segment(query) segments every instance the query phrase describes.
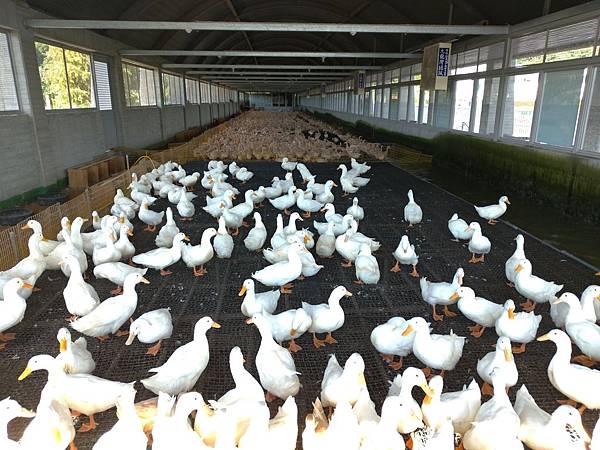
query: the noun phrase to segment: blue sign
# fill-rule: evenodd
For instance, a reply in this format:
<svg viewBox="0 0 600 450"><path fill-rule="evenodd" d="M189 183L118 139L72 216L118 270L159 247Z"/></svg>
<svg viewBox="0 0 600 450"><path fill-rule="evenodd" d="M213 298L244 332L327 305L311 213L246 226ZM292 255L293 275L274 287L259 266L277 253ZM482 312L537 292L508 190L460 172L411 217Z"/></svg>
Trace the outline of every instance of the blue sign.
<svg viewBox="0 0 600 450"><path fill-rule="evenodd" d="M438 58L436 75L439 77L447 77L449 69L449 60L450 48L438 48Z"/></svg>

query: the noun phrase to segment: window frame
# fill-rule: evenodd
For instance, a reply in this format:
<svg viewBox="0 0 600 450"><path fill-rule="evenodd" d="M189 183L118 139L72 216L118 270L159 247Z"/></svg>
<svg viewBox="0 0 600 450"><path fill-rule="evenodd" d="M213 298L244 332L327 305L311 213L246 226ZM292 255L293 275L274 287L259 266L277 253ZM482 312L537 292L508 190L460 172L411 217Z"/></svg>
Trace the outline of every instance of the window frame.
<svg viewBox="0 0 600 450"><path fill-rule="evenodd" d="M128 60L121 59L121 78L123 82L123 104L125 108L129 108L133 109L138 108L159 108L160 106L157 98L156 79L157 69L151 66L147 66L139 63ZM154 99L155 103L150 105L127 105L128 90L128 86L126 86L123 75L125 65L127 65L146 70L150 71L152 74L152 84L154 91Z"/></svg>
<svg viewBox="0 0 600 450"><path fill-rule="evenodd" d="M17 78L17 73L16 69L12 38L12 34L11 30L4 28L0 27L0 33L6 35L7 44L8 56L11 72L13 77L13 81L16 97L17 105L17 109L11 110L0 110L0 115L13 115L24 114L23 107L19 85Z"/></svg>

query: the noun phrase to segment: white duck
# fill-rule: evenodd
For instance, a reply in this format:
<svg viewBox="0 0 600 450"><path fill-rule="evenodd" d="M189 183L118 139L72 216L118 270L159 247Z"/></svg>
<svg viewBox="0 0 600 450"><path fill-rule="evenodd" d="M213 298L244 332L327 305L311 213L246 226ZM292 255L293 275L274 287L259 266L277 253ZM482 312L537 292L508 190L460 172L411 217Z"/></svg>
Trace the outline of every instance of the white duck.
<svg viewBox="0 0 600 450"><path fill-rule="evenodd" d="M181 220L188 221L192 220L195 213L195 206L188 198L185 191L186 187L181 187L181 194L178 202L176 206L178 212ZM162 222L162 216L161 219Z"/></svg>
<svg viewBox="0 0 600 450"><path fill-rule="evenodd" d="M491 372L495 369L503 372L503 378L505 382L505 387L507 390L517 384L519 374L514 359L510 339L504 336L500 336L496 343L495 350L486 354L482 359L478 360L477 365L477 372L485 383L482 388L482 392L486 395L493 395Z"/></svg>
<svg viewBox="0 0 600 450"><path fill-rule="evenodd" d="M122 446L130 450L146 450L148 444L148 440L143 428L142 423L136 412L134 404L136 391L133 389L122 394L117 397L116 405L118 421L113 426L110 430L101 435L94 445L92 450L112 450Z"/></svg>
<svg viewBox="0 0 600 450"><path fill-rule="evenodd" d="M375 349L382 354L383 359L389 363L389 367L397 371L403 367L403 359L411 353L415 334L411 333L407 336L402 336L410 322L401 317L392 317L386 323L376 326L372 331L370 337L371 342ZM395 356L400 356L400 361L394 362Z"/></svg>
<svg viewBox="0 0 600 450"><path fill-rule="evenodd" d="M302 178L304 183L306 183L312 178L314 178L314 176L310 171L305 164L301 163L297 163L296 168L300 174Z"/></svg>
<svg viewBox="0 0 600 450"><path fill-rule="evenodd" d="M356 193L360 187L353 185L353 178L349 176L348 171L345 165L341 164L337 169L342 171L340 178L340 184L342 189L344 193L343 196L347 196L347 195Z"/></svg>
<svg viewBox="0 0 600 450"><path fill-rule="evenodd" d="M131 345L136 338L141 342L146 344L157 343L148 349L146 354L153 356L157 355L161 347L162 340L167 339L172 336L173 326L172 319L169 308L163 308L151 311L143 314L131 323L129 329L129 335L125 345Z"/></svg>
<svg viewBox="0 0 600 450"><path fill-rule="evenodd" d="M134 255L136 250L134 245L129 241L129 236L134 236L131 230L128 226L124 224L120 226L119 235L119 239L114 243L115 249L121 254L121 259L125 260L129 260ZM106 262L113 262L111 261L103 261Z"/></svg>
<svg viewBox="0 0 600 450"><path fill-rule="evenodd" d="M510 299L504 303L504 311L496 321L495 329L498 336L505 336L513 342L521 343L519 347L513 348L513 352L518 354L524 352L527 344L536 338L538 328L542 318L542 315L536 315L532 312L520 312L515 314L515 303Z"/></svg>
<svg viewBox="0 0 600 450"><path fill-rule="evenodd" d="M86 282L82 277L78 259L70 254L64 256L64 264L70 265L70 275L66 286L63 291L63 295L67 309L74 318L88 314L97 307L100 302L99 297L93 286Z"/></svg>
<svg viewBox="0 0 600 450"><path fill-rule="evenodd" d="M253 198L254 190L247 190L244 195L245 201L234 206L229 209L231 213L241 217L244 219L251 214L254 208L254 203Z"/></svg>
<svg viewBox="0 0 600 450"><path fill-rule="evenodd" d="M478 338L482 336L486 328L491 328L495 327L496 320L500 317L504 310L503 306L481 297L477 297L472 289L462 285L451 297L452 300L458 300L457 305L462 314L477 325L468 327L471 332L471 336Z"/></svg>
<svg viewBox="0 0 600 450"><path fill-rule="evenodd" d="M468 244L468 249L472 254L472 258L468 261L471 263L477 263L485 261L485 255L491 251L491 243L489 239L481 233L481 226L476 222L471 222L468 228L473 230L473 234ZM477 253L481 256L477 258L475 256Z"/></svg>
<svg viewBox="0 0 600 450"><path fill-rule="evenodd" d="M92 373L96 365L92 355L87 348L87 342L84 337L80 337L73 343L69 329L63 327L59 329L57 336L59 343L59 347L60 353L55 358L66 373L73 374L81 373L88 374Z"/></svg>
<svg viewBox="0 0 600 450"><path fill-rule="evenodd" d="M357 281L354 283L361 284L378 284L380 277L380 272L378 263L375 257L371 253L371 248L366 244L360 244L360 252L355 261L355 273Z"/></svg>
<svg viewBox="0 0 600 450"><path fill-rule="evenodd" d="M455 303L455 300L451 300L451 298L458 288L462 286L464 275L464 271L462 268L458 268L451 283L445 282L429 282L425 276L419 279L421 292L423 299L432 306L432 316L435 321L441 321L445 317L437 314L436 305L444 305L444 315L451 318L456 316L456 313L452 312L448 309L448 305Z"/></svg>
<svg viewBox="0 0 600 450"><path fill-rule="evenodd" d="M336 238L335 245L336 251L343 257L345 261L341 263L341 266L347 268L352 266L352 262L356 260L357 257L360 252L361 242L352 239L352 237L356 232L350 228Z"/></svg>
<svg viewBox="0 0 600 450"><path fill-rule="evenodd" d="M181 185L186 187L188 190L193 191L193 189L197 182L200 177L200 176L199 172L193 172L193 173L182 178L178 180Z"/></svg>
<svg viewBox="0 0 600 450"><path fill-rule="evenodd" d="M294 170L296 168L297 162L291 161L286 157L285 156L282 160L281 166L284 171L290 172Z"/></svg>
<svg viewBox="0 0 600 450"><path fill-rule="evenodd" d="M120 262L109 262L111 263L106 263L96 266L93 271L95 277L101 279L107 279L118 286L118 287L110 292L113 294L117 294L121 293L125 278L131 273L140 273L142 276L146 274L148 270L147 268L139 268Z"/></svg>
<svg viewBox="0 0 600 450"><path fill-rule="evenodd" d="M357 197L353 197L352 205L347 209L346 214L352 215L353 217L356 221L360 221L364 219L364 209L359 205L359 201Z"/></svg>
<svg viewBox="0 0 600 450"><path fill-rule="evenodd" d="M441 370L440 376L444 374L446 370L453 370L461 357L466 338L454 334L452 330L449 335L431 334L429 325L422 317L414 317L402 335L407 336L413 331L415 334L413 345L413 354L428 368Z"/></svg>
<svg viewBox="0 0 600 450"><path fill-rule="evenodd" d="M294 243L289 246L288 253L288 261L279 262L275 264L266 267L252 274L252 278L267 286L279 286L282 293L291 293L291 287L290 283L300 277L302 273L302 261L300 257L300 252L306 249L299 243Z"/></svg>
<svg viewBox="0 0 600 450"><path fill-rule="evenodd" d="M497 219L505 213L507 209L507 205L511 204L507 196L501 196L497 204L486 206L474 206L476 210L480 217L488 220L489 225L494 225L497 223Z"/></svg>
<svg viewBox="0 0 600 450"><path fill-rule="evenodd" d="M323 191L319 193L312 191L315 193L317 202L321 203L322 205L328 203L332 203L335 198L331 188L339 186L332 180L328 180L323 186Z"/></svg>
<svg viewBox="0 0 600 450"><path fill-rule="evenodd" d="M132 315L137 307L138 297L135 288L138 283L150 284L140 273L132 273L127 276L124 282L123 290L123 294L106 299L88 314L72 322L71 327L83 334L105 340L108 334L116 334L120 328Z"/></svg>
<svg viewBox="0 0 600 450"><path fill-rule="evenodd" d="M303 215L304 218L310 218L312 213L315 213L321 210L323 206L323 202L316 200L312 199L312 194L309 192L305 192L300 189L295 190L296 198L296 204L299 209L305 212Z"/></svg>
<svg viewBox="0 0 600 450"><path fill-rule="evenodd" d="M235 176L235 175L240 169L236 161L233 161L229 164L228 169L231 175Z"/></svg>
<svg viewBox="0 0 600 450"><path fill-rule="evenodd" d="M278 182L280 181L278 177L274 177L273 179L272 186L265 187L265 195L267 199L273 199L277 198L282 195L283 191L283 189L280 183Z"/></svg>
<svg viewBox="0 0 600 450"><path fill-rule="evenodd" d="M519 417L513 408L505 389L505 382L502 371L493 371L492 375L494 396L480 407L473 421L473 426L464 434L463 443L465 450L493 450L497 449L516 450L522 450L523 446L518 437L520 422Z"/></svg>
<svg viewBox="0 0 600 450"><path fill-rule="evenodd" d="M181 252L183 261L184 261L188 268L193 268L193 276L203 276L208 272L203 266L212 259L214 255L214 251L211 242L212 238L217 235L217 230L211 227L206 229L203 231L200 244L193 246L189 244L182 244ZM196 266L200 266L199 270Z"/></svg>
<svg viewBox="0 0 600 450"><path fill-rule="evenodd" d="M395 265L389 270L398 274L401 270L400 264L411 265L413 270L408 274L413 277L419 277L419 274L416 268L419 258L416 253L414 245L411 245L407 235L403 235L396 249L393 253L393 255L396 261Z"/></svg>
<svg viewBox="0 0 600 450"><path fill-rule="evenodd" d="M221 326L215 322L210 317L206 316L197 321L194 327L194 336L192 341L177 348L163 365L148 370L156 374L149 378L141 380L142 384L148 389L156 394L163 392L172 395L177 395L183 392L190 392L207 366L209 361L209 348L206 332L212 328L220 328Z"/></svg>
<svg viewBox="0 0 600 450"><path fill-rule="evenodd" d="M158 395L157 411L157 415L152 432L153 443L152 450L169 450L173 448L173 443L176 442L178 449L183 450L204 449L208 447L203 445L202 438L195 432L190 423L189 418L190 414L201 409L204 405L204 401L200 393L194 392L189 392L182 394L179 398L175 407L175 398L161 391Z"/></svg>
<svg viewBox="0 0 600 450"><path fill-rule="evenodd" d="M88 374L66 374L58 362L51 355L37 355L29 359L27 366L18 378L20 382L28 377L33 371L44 370L48 371L48 382L45 389L53 389L52 399L62 399L71 410L77 411L89 417L89 423L82 425L79 432L86 432L94 429L97 425L93 415L108 410L116 405L117 398L125 392L133 389L133 383L123 383L105 379ZM72 427L72 421L67 409L68 423Z"/></svg>
<svg viewBox="0 0 600 450"><path fill-rule="evenodd" d="M521 262L523 260L527 259L524 250L524 238L522 234L520 234L515 237L516 247L514 252L507 260L505 264L505 274L508 281L507 284L510 287L514 287L514 284L517 273L515 269Z"/></svg>
<svg viewBox="0 0 600 450"><path fill-rule="evenodd" d="M261 338L261 343L255 359L256 368L258 372L261 385L267 391L266 400L269 401L277 397L285 400L290 396L296 396L301 386L296 369L294 361L289 351L275 342L272 336L269 322L260 314L256 314L245 322L249 324L255 324L260 332Z"/></svg>
<svg viewBox="0 0 600 450"><path fill-rule="evenodd" d="M234 231L231 236L237 236L239 233L239 228L244 225L243 217L232 212L228 205L223 206L223 212L222 217L225 221L226 225L228 229L233 229Z"/></svg>
<svg viewBox="0 0 600 450"><path fill-rule="evenodd" d="M581 296L580 303L583 316L586 320L595 323L597 319L595 308L596 305L600 299L600 286L590 285L583 292ZM556 327L561 328L565 327L566 317L569 311L569 306L564 302L552 302L550 306L550 315Z"/></svg>
<svg viewBox="0 0 600 450"><path fill-rule="evenodd" d="M424 374L421 370L414 367L409 367L404 370L403 375L397 375L394 379L387 398L384 403L391 402L400 403L402 407L397 413L395 418L397 429L401 434L406 434L424 426L422 410L411 394L414 387L418 387L428 395L431 393Z"/></svg>
<svg viewBox="0 0 600 450"><path fill-rule="evenodd" d="M19 290L23 288L32 290L33 286L24 281L19 278L13 278L4 284L3 289L3 299L0 303L0 342L0 350L4 349L7 341L15 339L16 335L13 333L3 333L7 330L21 322L24 318L26 307L26 300L19 294Z"/></svg>
<svg viewBox="0 0 600 450"><path fill-rule="evenodd" d="M60 243L59 241L51 240L46 239L39 242L39 248L42 254L46 256L52 252ZM25 225L21 227L22 230L31 229L33 232L43 236L43 232L42 225L38 221L31 219Z"/></svg>
<svg viewBox="0 0 600 450"><path fill-rule="evenodd" d="M8 433L8 429L7 429L9 422L18 417L25 418L30 418L35 417L35 412L29 410L21 406L17 401L8 397L0 401L0 447L5 450L21 450L22 448L17 441L9 440Z"/></svg>
<svg viewBox="0 0 600 450"><path fill-rule="evenodd" d="M28 241L29 255L22 260L10 269L0 272L0 295L3 295L3 286L9 281L14 278L20 278L32 286L31 288L23 289L18 293L25 298L29 298L37 280L47 268L47 259L45 259L39 248L39 244L45 239L41 234L35 233L29 237Z"/></svg>
<svg viewBox="0 0 600 450"><path fill-rule="evenodd" d="M270 314L274 312L281 294L279 290L275 290L258 293L255 292L255 282L251 279L246 279L243 283L238 295L240 296L244 296L241 306L241 311L246 317L251 317L255 314L264 312L265 311Z"/></svg>
<svg viewBox="0 0 600 450"><path fill-rule="evenodd" d="M250 171L246 168L242 167L236 172L235 177L238 181L242 181L244 183L250 180L254 175L254 173Z"/></svg>
<svg viewBox="0 0 600 450"><path fill-rule="evenodd" d="M600 360L600 327L593 321L588 320L577 297L571 293L563 293L555 303L564 303L568 305L569 309L565 321L565 328L567 333L575 345L582 351L583 355L574 358L573 361L577 362L584 365L591 366L595 364L595 362Z"/></svg>
<svg viewBox="0 0 600 450"><path fill-rule="evenodd" d="M213 247L216 254L218 258L230 258L234 247L233 237L228 232L224 218L220 216L218 223L217 235L213 238Z"/></svg>
<svg viewBox="0 0 600 450"><path fill-rule="evenodd" d="M354 405L358 399L362 390L367 388L364 374L365 364L362 356L358 353L352 353L345 362L343 369L339 364L335 354L330 355L321 383L321 402L324 407L334 407L341 401Z"/></svg>
<svg viewBox="0 0 600 450"><path fill-rule="evenodd" d="M254 227L250 230L247 236L244 240L244 244L247 249L251 251L256 251L261 250L266 240L267 236L267 231L261 216L259 212L255 212L253 216L255 223Z"/></svg>
<svg viewBox="0 0 600 450"><path fill-rule="evenodd" d="M534 450L585 450L591 439L583 427L580 414L575 408L569 405L560 405L551 415L540 408L523 383L517 393L514 408L520 419L519 439L529 447Z"/></svg>
<svg viewBox="0 0 600 450"><path fill-rule="evenodd" d="M571 363L572 348L569 336L564 332L555 328L548 333L537 338L538 341L553 341L557 347L556 352L549 364L547 371L550 382L556 389L571 400L583 404L579 411L581 414L586 408L593 409L600 409L600 391L596 388L600 382L600 370L595 370L581 365Z"/></svg>
<svg viewBox="0 0 600 450"><path fill-rule="evenodd" d="M515 280L515 287L518 292L528 300L520 306L527 311L533 311L538 303L546 303L556 299L556 295L563 287L563 285L558 285L553 282L546 281L532 274L532 266L530 260L524 259L515 268L516 275Z"/></svg>
<svg viewBox="0 0 600 450"><path fill-rule="evenodd" d="M135 263L156 270L160 270L160 274L164 276L172 274L173 273L164 269L178 262L181 258L182 253L181 246L183 240L189 241L189 238L183 233L178 233L174 238L172 248L159 248L140 254L136 255L131 259Z"/></svg>
<svg viewBox="0 0 600 450"><path fill-rule="evenodd" d="M474 230L467 228L469 227L466 221L460 218L457 213L454 213L448 221L448 228L450 232L454 237L454 241L458 242L461 240L469 241L473 234Z"/></svg>
<svg viewBox="0 0 600 450"><path fill-rule="evenodd" d="M252 196L252 200L255 206L262 207L264 201L266 197L265 187L261 185L257 189L253 191Z"/></svg>
<svg viewBox="0 0 600 450"><path fill-rule="evenodd" d="M423 215L421 207L414 201L414 195L412 189L410 189L407 194L409 201L404 209L404 220L409 223L408 227L412 227L416 224L419 224L422 220Z"/></svg>
<svg viewBox="0 0 600 450"><path fill-rule="evenodd" d="M371 169L371 165L370 167L366 162L361 163L356 160L355 158L351 158L351 167L353 171L359 175L365 174L367 172Z"/></svg>
<svg viewBox="0 0 600 450"><path fill-rule="evenodd" d="M430 393L424 399L422 405L422 410L425 423L428 427L438 430L443 426L447 418L451 419L454 430L462 435L470 428L475 416L481 405L481 392L479 386L475 380L472 380L469 386L464 385L462 390L454 392L448 392L442 393L444 386L444 381L441 376L435 375L429 382Z"/></svg>
<svg viewBox="0 0 600 450"><path fill-rule="evenodd" d="M273 338L280 345L285 341L290 341L288 348L291 352L297 352L303 349L294 341L304 334L310 327L312 323L312 319L302 307L297 309L290 309L278 314L274 315L268 313L263 310L262 315L269 322Z"/></svg>
<svg viewBox="0 0 600 450"><path fill-rule="evenodd" d="M334 344L338 342L332 336L332 332L342 327L345 321L344 309L340 305L340 300L345 297L349 297L353 295L343 286L337 286L330 294L327 303L313 305L302 301L302 307L311 318L312 322L308 331L312 333L313 337L313 344L315 348L323 347L327 344ZM316 333L327 333L326 339L322 340L317 339Z"/></svg>
<svg viewBox="0 0 600 450"><path fill-rule="evenodd" d="M147 200L144 200L141 205L138 214L139 219L148 226L143 231L153 232L156 230L156 226L162 222L165 213L164 211L156 212L149 209L149 205Z"/></svg>
<svg viewBox="0 0 600 450"><path fill-rule="evenodd" d="M121 254L119 250L115 247L116 236L113 230L105 231L103 246L99 242L94 248L92 257L94 265L99 265L108 262L116 262L121 260Z"/></svg>
<svg viewBox="0 0 600 450"><path fill-rule="evenodd" d="M335 251L335 247L336 237L333 231L335 224L334 222L327 222L327 229L324 234L320 234L316 244L316 251L317 255L323 258L331 258Z"/></svg>
<svg viewBox="0 0 600 450"><path fill-rule="evenodd" d="M296 190L295 186L291 186L287 191L287 193L279 197L273 199L269 198L271 205L277 209L284 211L285 215L290 215L288 208L292 207L296 202L295 190Z"/></svg>
<svg viewBox="0 0 600 450"><path fill-rule="evenodd" d="M166 208L167 219L167 223L164 224L159 231L154 241L157 247L171 247L173 244L173 239L178 232L179 234L179 229L173 218L173 211L170 206Z"/></svg>

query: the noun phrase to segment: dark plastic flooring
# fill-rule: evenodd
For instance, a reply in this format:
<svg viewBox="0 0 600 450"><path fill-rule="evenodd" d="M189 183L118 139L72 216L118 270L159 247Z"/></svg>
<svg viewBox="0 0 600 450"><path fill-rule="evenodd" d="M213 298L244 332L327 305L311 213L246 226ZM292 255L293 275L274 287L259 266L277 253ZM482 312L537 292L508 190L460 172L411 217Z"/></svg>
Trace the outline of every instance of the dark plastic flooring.
<svg viewBox="0 0 600 450"><path fill-rule="evenodd" d="M516 231L507 224L483 225L484 233L492 240L493 248L484 264L468 264L470 255L465 244L452 242L447 228L447 219L456 211L467 220L478 219L470 204L389 164L373 162L370 184L358 192L360 203L365 209L366 217L359 230L384 244L376 254L383 275L378 285L361 287L354 284L354 270L340 267L340 256L320 262L326 267L316 276L296 283L293 295L283 295L277 311L299 307L302 300L314 303L324 302L333 288L342 283L355 294L343 304L346 316L346 324L334 334L339 344L315 351L309 334L297 341L305 349L294 356L303 387L298 396L300 432L312 402L319 394L321 378L330 353L335 353L342 364L352 352L359 352L365 360L367 385L378 410L395 373L387 367L370 343L370 331L396 314L407 318L420 315L431 321L431 309L421 298L418 280L410 277L405 266L400 274L388 272L393 263L392 252L407 229L402 221L407 190L411 187L424 212L424 222L407 232L420 257L419 272L433 281L450 280L458 266L462 266L466 273L464 284L473 288L477 294L500 303L508 298L523 301L516 291L505 286L504 262L512 254ZM240 346L246 358L248 369L256 376L254 358L260 343L258 331L244 322L237 293L244 279L267 264L260 254L247 252L242 242L248 230L242 228L231 259L214 259L207 264L208 275L197 279L181 262L173 267L173 275L164 278L155 272L147 274L151 284L138 286L139 301L135 316L160 307L170 307L175 324L173 337L165 342L157 358L145 355L146 346L137 342L128 348L124 344L126 337L111 337L105 344L88 337L88 345L97 363L95 375L125 382L139 380L148 376L147 370L163 363L176 347L191 340L194 322L207 314L223 325L220 330L209 330L210 362L195 388L207 399L217 398L233 386L228 365L228 353L234 345ZM38 371L19 383L17 378L31 356L42 353L57 354L56 331L65 324L67 313L62 295L66 280L59 272L46 272L38 283L42 291L31 296L24 321L12 330L18 334L0 355L0 398L10 396L29 408L35 408L47 375ZM526 253L533 262L536 275L566 284L564 288L577 294L596 280L591 269L532 238L526 237ZM554 410L561 396L549 383L545 369L555 350L554 344L534 342L528 345L526 353L515 356L520 375L519 384L511 392L512 397L524 382L540 406L549 411ZM446 390L458 390L475 375L477 359L493 349L497 336L493 330L487 330L481 339L468 338L463 356L455 370L446 374ZM202 197L195 200L197 212L193 222L176 222L197 244L205 228L216 224L202 209L205 192L198 192ZM256 174L241 190L270 183L271 177L284 174L278 163L255 162L244 164ZM94 432L76 435L76 443L79 449L91 449L95 440L115 422L115 409L95 416L99 426ZM432 325L435 333L447 333L451 330L467 337L469 321L460 315ZM136 221L133 241L139 253L154 248L154 234L142 232L143 224ZM308 164L318 181L338 178L337 164ZM260 211L271 235L275 228L276 211L269 203ZM111 282L93 279L93 284L102 298L110 297ZM554 328L546 305L538 309L544 315L539 334ZM342 214L351 203L351 197L344 198L336 188L336 206ZM583 417L590 433L598 413L587 411ZM14 420L10 427L12 437L18 436L26 421ZM154 396L138 382L138 401ZM187 168L200 171L206 168L206 161L189 163ZM405 359L405 365L423 366L413 355ZM166 208L167 200L160 200L156 208ZM274 402L273 413L281 402Z"/></svg>

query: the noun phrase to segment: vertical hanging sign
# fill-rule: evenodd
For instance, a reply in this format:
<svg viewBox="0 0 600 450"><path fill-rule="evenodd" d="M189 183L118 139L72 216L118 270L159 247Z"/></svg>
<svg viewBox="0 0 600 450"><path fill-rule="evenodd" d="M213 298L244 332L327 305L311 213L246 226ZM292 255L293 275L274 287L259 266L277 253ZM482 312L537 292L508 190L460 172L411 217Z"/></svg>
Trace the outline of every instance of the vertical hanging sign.
<svg viewBox="0 0 600 450"><path fill-rule="evenodd" d="M447 90L451 49L451 43L438 43L424 48L423 55L421 84L421 89L428 90Z"/></svg>
<svg viewBox="0 0 600 450"><path fill-rule="evenodd" d="M355 76L354 85L354 94L359 95L363 95L365 91L365 84L366 72L364 71L358 71L360 72L356 72Z"/></svg>

